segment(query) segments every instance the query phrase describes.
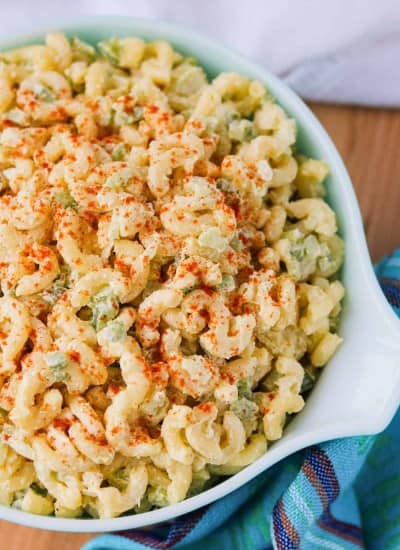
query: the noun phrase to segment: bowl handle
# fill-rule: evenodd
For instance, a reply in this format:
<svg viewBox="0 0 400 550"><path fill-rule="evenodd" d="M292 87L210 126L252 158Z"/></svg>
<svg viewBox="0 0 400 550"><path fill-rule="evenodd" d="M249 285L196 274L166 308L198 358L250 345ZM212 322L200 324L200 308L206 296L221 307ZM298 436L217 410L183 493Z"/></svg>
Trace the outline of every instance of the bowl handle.
<svg viewBox="0 0 400 550"><path fill-rule="evenodd" d="M377 282L375 288L366 289L365 287L359 290L364 293L364 303L358 298L354 302L358 308L349 303L343 319L341 330L345 339L335 356L325 368L317 385L309 398L303 411L288 427L288 432L295 431L297 424L301 422L301 431L309 434L310 440L321 441L340 437L378 433L388 425L400 405L400 321L386 300ZM362 313L359 309L360 304L364 304Z"/></svg>

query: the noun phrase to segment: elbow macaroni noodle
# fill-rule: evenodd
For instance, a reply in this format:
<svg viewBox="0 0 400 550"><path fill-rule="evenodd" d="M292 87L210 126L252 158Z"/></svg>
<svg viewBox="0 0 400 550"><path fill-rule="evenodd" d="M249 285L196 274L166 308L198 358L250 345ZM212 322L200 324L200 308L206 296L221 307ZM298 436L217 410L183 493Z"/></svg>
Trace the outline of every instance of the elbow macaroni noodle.
<svg viewBox="0 0 400 550"><path fill-rule="evenodd" d="M137 38L114 38L99 43L96 48L77 39L52 32L43 44L0 53L0 502L32 513L71 517L114 517L128 511L139 512L181 501L255 461L267 451L268 443L280 438L290 415L299 412L320 371L340 345L337 327L344 290L337 277L343 258L343 243L338 235L335 214L324 200L327 164L295 154L296 124L270 97L262 84L235 73L221 74L210 82L200 66L162 41L147 43Z"/></svg>

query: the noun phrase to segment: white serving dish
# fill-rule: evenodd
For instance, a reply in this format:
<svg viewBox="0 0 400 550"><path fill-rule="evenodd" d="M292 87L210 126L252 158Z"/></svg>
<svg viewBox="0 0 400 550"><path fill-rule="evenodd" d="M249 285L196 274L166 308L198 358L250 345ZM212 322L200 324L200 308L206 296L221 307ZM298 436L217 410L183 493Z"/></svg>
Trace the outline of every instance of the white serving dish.
<svg viewBox="0 0 400 550"><path fill-rule="evenodd" d="M264 456L240 472L207 491L177 504L145 513L112 519L66 519L34 515L0 505L0 518L9 521L33 527L60 531L83 532L103 532L145 527L167 521L211 503L233 491L285 457L307 446L336 438L375 433L384 429L400 404L400 323L388 304L375 278L366 244L360 212L351 182L338 152L322 126L301 99L280 80L266 70L245 60L237 54L189 30L163 23L126 17L87 17L70 23L58 23L29 35L25 33L0 44L0 50L41 40L48 30L61 30L93 42L112 36L134 35L149 39L167 39L178 49L195 57L211 76L223 71L235 71L263 81L284 109L296 119L299 127L299 145L302 152L316 158L323 158L329 165L331 174L328 182L329 202L338 214L340 229L346 244L346 256L342 279L347 292L340 330L344 343L326 368L302 412L295 417L286 430L282 439L272 445Z"/></svg>

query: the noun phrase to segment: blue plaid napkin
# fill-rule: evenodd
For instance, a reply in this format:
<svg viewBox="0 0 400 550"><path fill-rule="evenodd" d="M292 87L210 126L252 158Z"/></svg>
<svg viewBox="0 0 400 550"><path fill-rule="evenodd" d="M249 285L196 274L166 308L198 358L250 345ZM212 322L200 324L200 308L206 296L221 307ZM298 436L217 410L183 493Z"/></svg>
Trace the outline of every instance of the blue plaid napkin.
<svg viewBox="0 0 400 550"><path fill-rule="evenodd" d="M135 550L151 548L159 549L176 548L195 550L222 548L245 550L257 550L273 548L277 550L352 550L366 547L370 550L400 550L400 410L386 431L377 436L356 437L337 440L311 447L287 458L228 496L204 508L177 519L164 532L135 530L97 537L84 546L84 550ZM400 248L392 256L384 259L376 267L376 272L386 297L400 318Z"/></svg>

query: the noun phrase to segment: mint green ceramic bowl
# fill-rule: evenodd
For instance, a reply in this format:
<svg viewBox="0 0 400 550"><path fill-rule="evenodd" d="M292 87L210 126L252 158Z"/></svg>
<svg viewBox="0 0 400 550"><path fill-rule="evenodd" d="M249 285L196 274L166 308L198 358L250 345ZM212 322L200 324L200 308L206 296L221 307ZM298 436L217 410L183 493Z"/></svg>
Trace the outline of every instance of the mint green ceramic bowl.
<svg viewBox="0 0 400 550"><path fill-rule="evenodd" d="M264 82L271 93L288 113L296 119L299 131L298 147L301 152L311 157L324 159L329 165L331 175L327 183L328 199L338 216L341 232L346 244L346 257L342 279L346 288L347 296L340 331L345 342L326 368L302 412L290 423L282 439L271 446L265 455L248 467L214 487L181 503L145 513L112 519L65 519L32 515L18 510L0 506L0 518L29 526L60 531L87 532L101 532L137 528L170 520L208 504L237 489L263 471L290 454L309 445L339 437L374 433L384 429L400 403L400 324L384 298L376 281L368 254L359 210L351 182L341 159L329 137L312 113L297 95L275 76L220 45L187 29L160 22L117 16L83 18L74 22L57 24L29 35L25 34L0 44L0 50L42 41L47 31L60 30L93 43L112 36L138 36L148 40L163 39L170 41L177 50L198 60L211 78L223 71L235 71Z"/></svg>

